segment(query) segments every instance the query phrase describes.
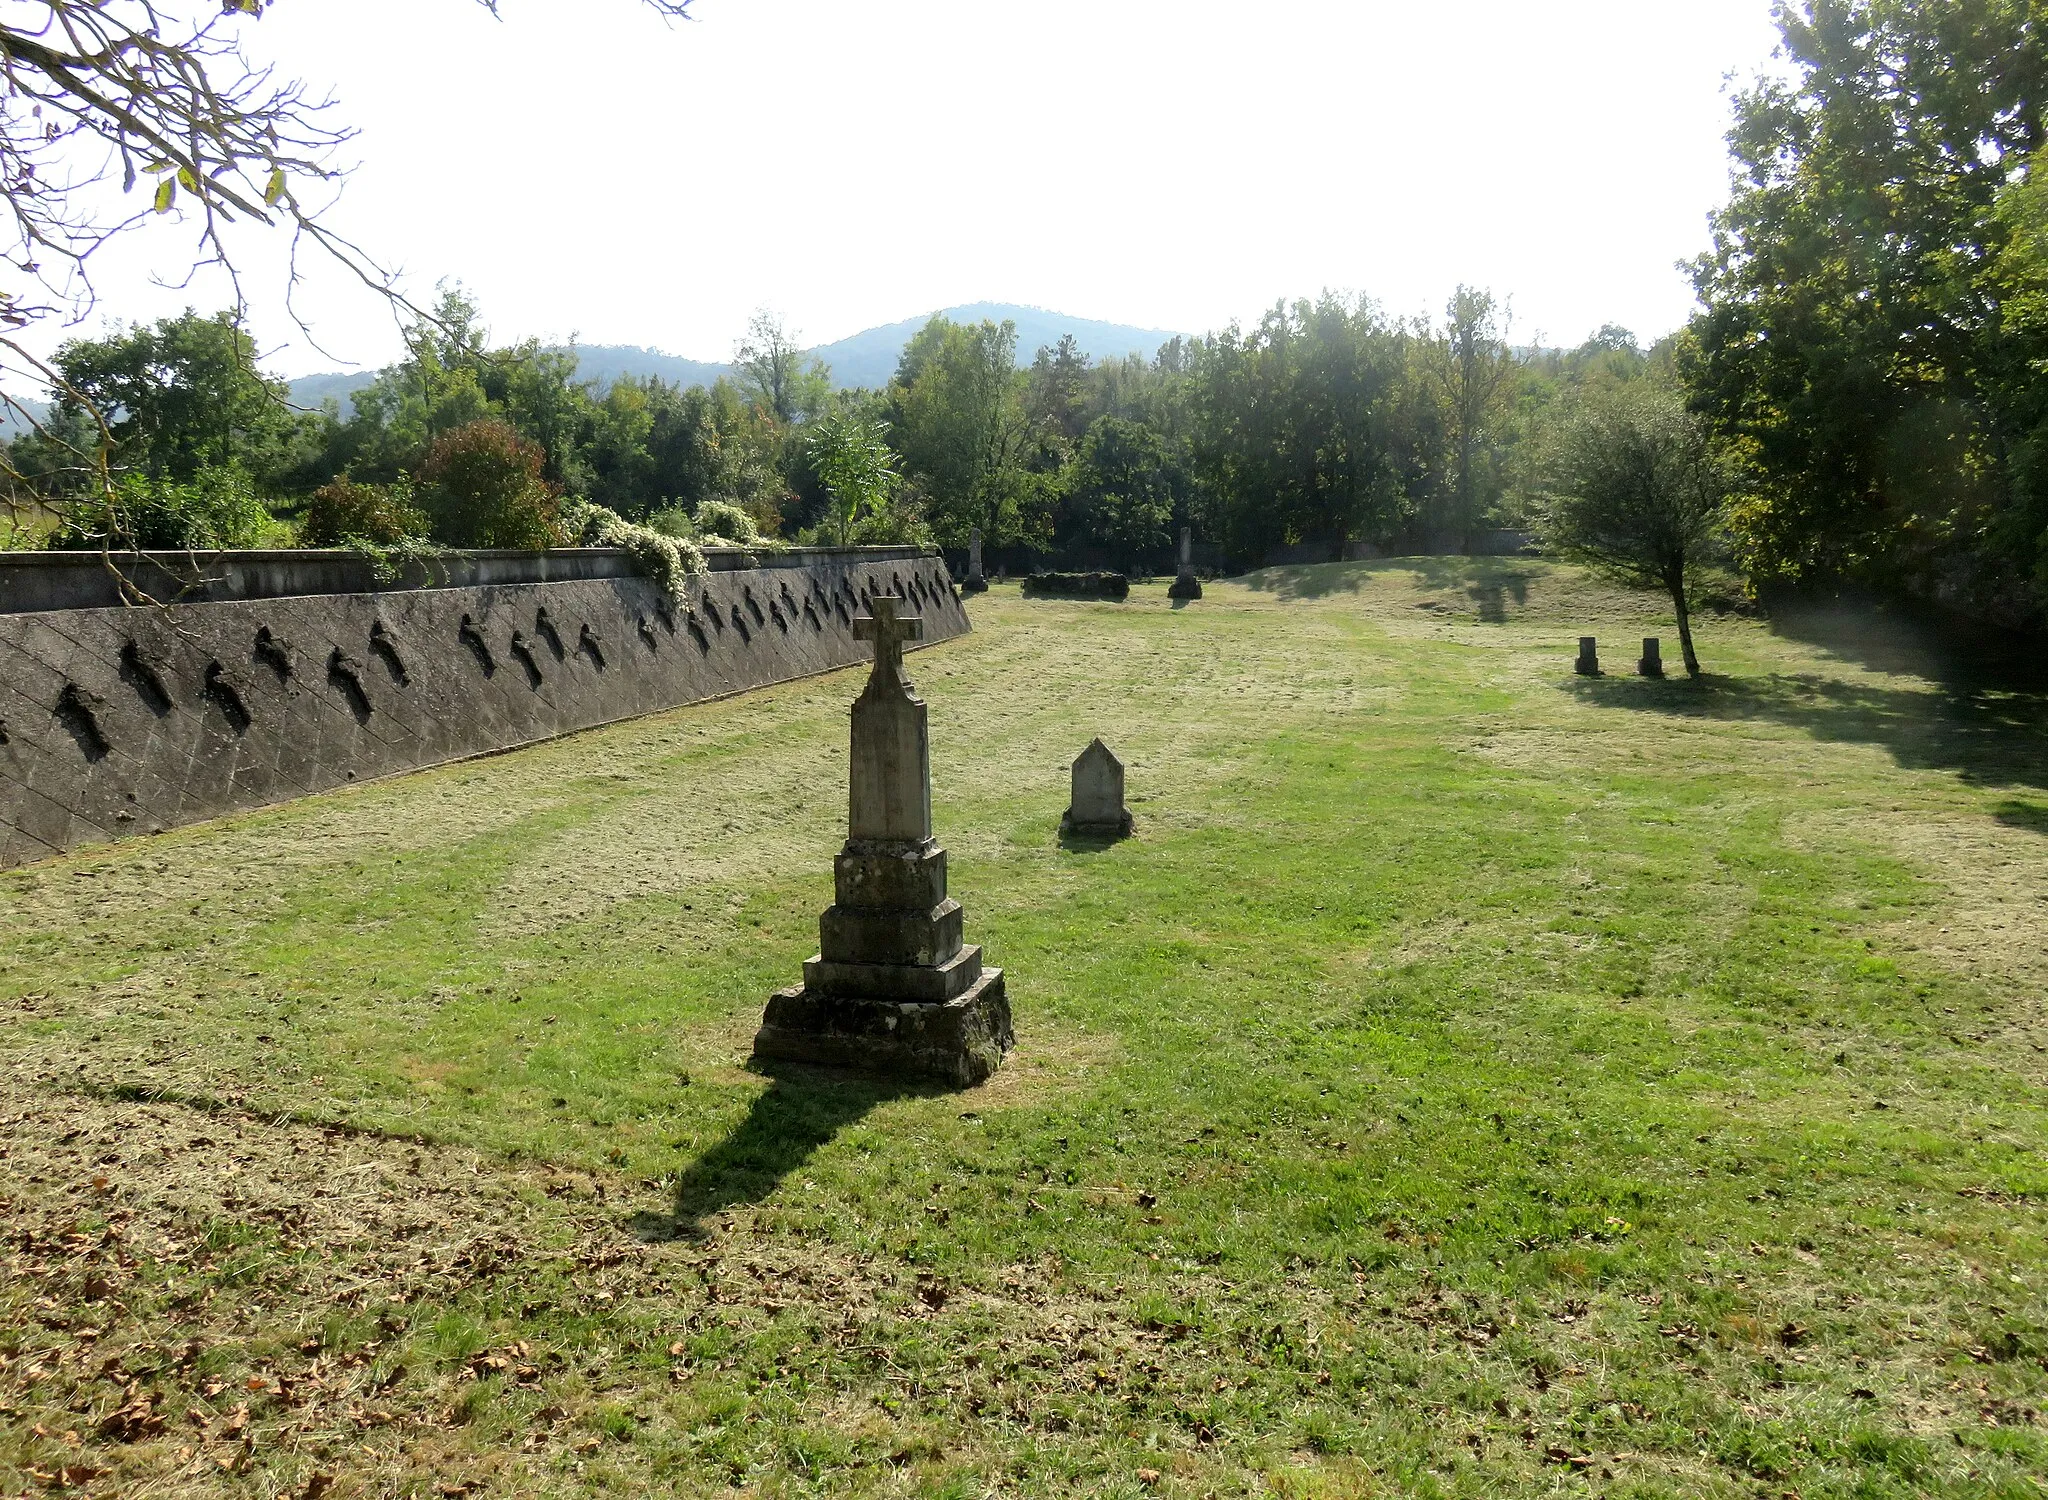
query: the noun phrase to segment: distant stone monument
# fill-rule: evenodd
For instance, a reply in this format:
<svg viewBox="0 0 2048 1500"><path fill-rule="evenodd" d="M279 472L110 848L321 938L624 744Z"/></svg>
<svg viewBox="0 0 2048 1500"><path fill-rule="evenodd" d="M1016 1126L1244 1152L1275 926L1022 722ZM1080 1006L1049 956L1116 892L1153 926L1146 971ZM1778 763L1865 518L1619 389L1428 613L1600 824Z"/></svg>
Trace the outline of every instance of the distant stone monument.
<svg viewBox="0 0 2048 1500"><path fill-rule="evenodd" d="M1169 597L1176 600L1195 600L1203 597L1202 585L1193 570L1191 529L1183 528L1180 535L1178 570L1176 579L1169 589Z"/></svg>
<svg viewBox="0 0 2048 1500"><path fill-rule="evenodd" d="M1134 820L1125 805L1125 777L1123 765L1099 737L1095 739L1072 765L1070 806L1061 823L1061 837L1113 839L1130 835Z"/></svg>
<svg viewBox="0 0 2048 1500"><path fill-rule="evenodd" d="M1661 643L1659 638L1652 637L1643 639L1643 653L1638 665L1639 675L1651 678L1662 678L1665 674L1664 666L1661 656Z"/></svg>
<svg viewBox="0 0 2048 1500"><path fill-rule="evenodd" d="M978 593L987 591L988 586L983 567L983 538L979 528L970 533L968 575L963 585L964 593Z"/></svg>
<svg viewBox="0 0 2048 1500"><path fill-rule="evenodd" d="M1580 637L1579 655L1574 665L1575 673L1584 676L1602 676L1597 653L1597 638L1592 636Z"/></svg>
<svg viewBox="0 0 2048 1500"><path fill-rule="evenodd" d="M757 1058L841 1066L966 1086L982 1082L997 1069L1015 1040L1002 970L982 968L980 947L962 945L963 911L947 894L946 855L931 832L928 709L903 671L902 644L922 637L922 619L897 615L903 599L886 594L872 600L873 615L855 619L857 637L875 642L875 665L852 710L849 839L835 863L836 903L821 918L821 951L804 965L805 983L773 995L754 1045Z"/></svg>

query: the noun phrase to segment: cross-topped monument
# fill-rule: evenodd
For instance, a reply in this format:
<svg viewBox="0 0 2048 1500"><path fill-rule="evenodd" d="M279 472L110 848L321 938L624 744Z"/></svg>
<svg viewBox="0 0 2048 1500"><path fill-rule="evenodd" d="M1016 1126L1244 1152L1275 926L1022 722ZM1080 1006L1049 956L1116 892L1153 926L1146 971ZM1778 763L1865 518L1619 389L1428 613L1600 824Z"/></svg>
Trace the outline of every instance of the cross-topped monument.
<svg viewBox="0 0 2048 1500"><path fill-rule="evenodd" d="M998 1067L1014 1039L1002 970L981 968L980 948L963 945L963 908L947 895L946 854L933 837L930 801L928 709L903 669L903 645L922 638L923 620L899 613L903 600L886 594L872 600L872 612L853 621L856 638L875 645L874 667L852 708L848 840L835 865L836 903L822 916L820 953L804 965L805 983L772 997L754 1047L758 1058L845 1066L967 1085L981 1082Z"/></svg>

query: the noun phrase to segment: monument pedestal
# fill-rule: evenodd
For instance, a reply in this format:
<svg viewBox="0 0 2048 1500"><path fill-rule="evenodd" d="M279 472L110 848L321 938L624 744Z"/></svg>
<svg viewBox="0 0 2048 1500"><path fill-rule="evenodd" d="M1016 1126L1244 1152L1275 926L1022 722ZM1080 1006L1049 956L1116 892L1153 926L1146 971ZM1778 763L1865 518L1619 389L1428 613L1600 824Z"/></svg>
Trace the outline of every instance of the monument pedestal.
<svg viewBox="0 0 2048 1500"><path fill-rule="evenodd" d="M772 996L754 1046L758 1058L838 1066L965 1087L982 1082L998 1068L1015 1038L1001 970L982 967L980 947L963 944L964 912L947 893L946 855L931 834L927 709L901 669L901 643L921 635L921 620L895 617L900 600L885 595L874 601L875 616L856 621L857 632L876 641L876 667L852 712L849 840L835 862L835 904L820 917L820 952L804 965L804 983Z"/></svg>

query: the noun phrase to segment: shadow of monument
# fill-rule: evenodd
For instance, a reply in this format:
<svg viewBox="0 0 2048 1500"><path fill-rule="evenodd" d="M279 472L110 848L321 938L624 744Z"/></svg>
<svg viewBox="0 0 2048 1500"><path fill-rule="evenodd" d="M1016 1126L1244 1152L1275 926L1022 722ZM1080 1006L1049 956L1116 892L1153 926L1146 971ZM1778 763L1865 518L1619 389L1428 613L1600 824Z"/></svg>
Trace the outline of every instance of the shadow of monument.
<svg viewBox="0 0 2048 1500"><path fill-rule="evenodd" d="M1953 772L1968 784L1990 788L2048 789L2048 692L1976 687L1916 689L1847 682L1816 674L1779 674L1739 679L1710 674L1696 681L1680 677L1658 680L1619 675L1571 679L1565 690L1588 704L1696 719L1764 720L1799 729L1820 740L1881 746L1904 768ZM2000 820L2048 833L2048 814L2017 801L2002 810Z"/></svg>
<svg viewBox="0 0 2048 1500"><path fill-rule="evenodd" d="M745 1118L722 1140L689 1165L678 1181L670 1213L644 1212L634 1216L630 1226L642 1239L663 1240L702 1235L709 1220L731 1208L761 1202L818 1150L878 1106L892 1099L940 1094L947 1090L931 1085L888 1080L828 1069L778 1063L753 1065L772 1080L769 1088L756 1097Z"/></svg>

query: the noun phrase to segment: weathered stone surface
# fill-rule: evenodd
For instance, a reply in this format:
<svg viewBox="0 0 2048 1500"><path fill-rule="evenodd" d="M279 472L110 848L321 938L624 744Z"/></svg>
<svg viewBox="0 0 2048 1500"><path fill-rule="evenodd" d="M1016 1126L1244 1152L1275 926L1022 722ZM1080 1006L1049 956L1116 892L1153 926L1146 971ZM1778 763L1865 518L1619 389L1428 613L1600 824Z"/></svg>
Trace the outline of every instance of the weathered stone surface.
<svg viewBox="0 0 2048 1500"><path fill-rule="evenodd" d="M983 534L977 529L970 534L968 574L962 587L965 592L974 593L986 592L988 586L983 567Z"/></svg>
<svg viewBox="0 0 2048 1500"><path fill-rule="evenodd" d="M950 1000L969 989L982 973L980 946L965 946L945 962L933 966L878 964L833 961L817 955L803 965L807 986L820 995L854 998L889 998L935 1002Z"/></svg>
<svg viewBox="0 0 2048 1500"><path fill-rule="evenodd" d="M880 595L871 602L875 614L854 621L856 638L875 643L876 663L864 690L853 706L850 787L850 838L856 841L921 845L931 839L928 710L902 669L902 645L922 637L923 625L919 617L897 618L898 599Z"/></svg>
<svg viewBox="0 0 2048 1500"><path fill-rule="evenodd" d="M1180 537L1177 577L1168 590L1170 599L1186 601L1200 599L1203 594L1202 586L1194 571L1192 557L1192 529L1183 527Z"/></svg>
<svg viewBox="0 0 2048 1500"><path fill-rule="evenodd" d="M1000 971L983 972L980 947L963 946L964 912L946 893L946 856L931 835L928 708L903 670L902 645L921 634L921 619L898 614L901 597L880 593L867 599L872 613L855 620L856 634L875 644L875 665L851 712L849 841L835 863L836 904L820 918L820 952L804 965L805 983L772 997L755 1043L760 1059L827 1064L965 1085L987 1078L1013 1041L1010 1016Z"/></svg>
<svg viewBox="0 0 2048 1500"><path fill-rule="evenodd" d="M1125 771L1120 761L1098 737L1072 765L1070 806L1062 821L1062 833L1087 837L1120 837L1132 831L1133 820L1125 805Z"/></svg>
<svg viewBox="0 0 2048 1500"><path fill-rule="evenodd" d="M933 840L928 840L920 846L851 840L835 861L835 893L838 904L847 907L914 909L935 907L947 897L947 855Z"/></svg>
<svg viewBox="0 0 2048 1500"><path fill-rule="evenodd" d="M1014 1029L1002 970L981 971L969 989L942 1004L824 996L806 984L773 995L755 1042L755 1054L764 1060L853 1068L884 1075L920 1079L965 1088L984 1082L1000 1067L1005 1054L1014 1044Z"/></svg>
<svg viewBox="0 0 2048 1500"><path fill-rule="evenodd" d="M935 966L948 962L962 950L963 910L950 896L928 910L894 910L834 905L820 920L821 958L828 961L861 964Z"/></svg>
<svg viewBox="0 0 2048 1500"><path fill-rule="evenodd" d="M901 589L923 599L925 637L946 640L970 628L937 556L805 553L801 566L718 572L692 586L691 610L677 610L644 578L608 578L218 602L151 608L81 608L0 614L0 868L32 862L80 845L173 827L850 665L867 655L853 625L864 598ZM744 635L749 587L770 624ZM776 629L765 604L781 604L786 626Z"/></svg>

